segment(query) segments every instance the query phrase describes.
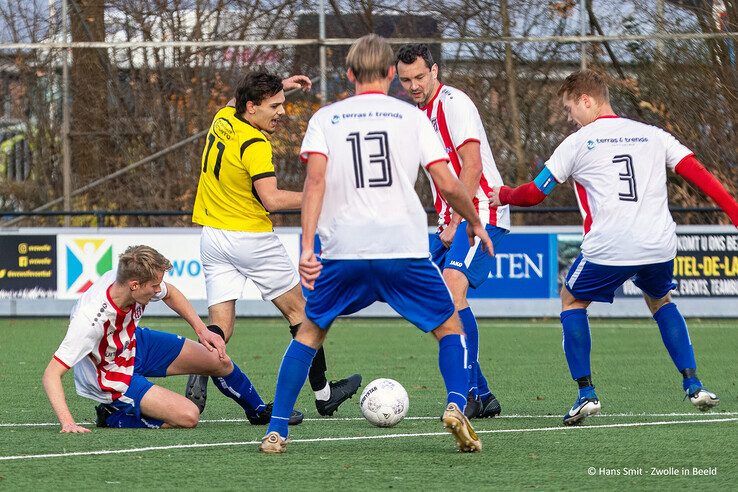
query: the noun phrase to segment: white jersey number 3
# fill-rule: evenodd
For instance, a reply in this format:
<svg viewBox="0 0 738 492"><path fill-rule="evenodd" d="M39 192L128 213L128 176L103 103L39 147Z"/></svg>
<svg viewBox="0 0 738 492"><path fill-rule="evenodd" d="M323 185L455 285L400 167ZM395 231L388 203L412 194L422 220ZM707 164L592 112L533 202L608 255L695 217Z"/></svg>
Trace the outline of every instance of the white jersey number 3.
<svg viewBox="0 0 738 492"><path fill-rule="evenodd" d="M625 166L625 171L620 173L619 174L619 179L627 184L627 192L621 192L618 194L621 201L638 202L638 197L632 156L628 155L618 155L613 157L613 164L621 164Z"/></svg>

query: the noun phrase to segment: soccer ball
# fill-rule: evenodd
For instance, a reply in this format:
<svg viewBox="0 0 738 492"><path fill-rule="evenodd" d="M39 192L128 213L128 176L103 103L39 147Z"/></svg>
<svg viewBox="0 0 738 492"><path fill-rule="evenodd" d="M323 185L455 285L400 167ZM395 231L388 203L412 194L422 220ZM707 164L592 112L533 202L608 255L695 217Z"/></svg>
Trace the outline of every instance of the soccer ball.
<svg viewBox="0 0 738 492"><path fill-rule="evenodd" d="M366 385L360 398L359 403L363 416L372 424L379 427L392 427L401 421L407 414L409 406L409 401L407 393L403 386L398 382L392 379L380 378L373 381Z"/></svg>

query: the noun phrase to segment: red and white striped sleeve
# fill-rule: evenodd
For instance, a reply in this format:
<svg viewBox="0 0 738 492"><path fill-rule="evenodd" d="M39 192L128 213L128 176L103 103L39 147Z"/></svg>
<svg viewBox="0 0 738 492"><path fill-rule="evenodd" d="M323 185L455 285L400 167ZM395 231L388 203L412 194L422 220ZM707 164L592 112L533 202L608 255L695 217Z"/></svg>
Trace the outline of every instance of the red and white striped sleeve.
<svg viewBox="0 0 738 492"><path fill-rule="evenodd" d="M431 166L438 163L444 163L449 161L449 157L442 145L429 120L422 111L417 111L417 122L418 144L420 148L421 158L421 165L427 169Z"/></svg>

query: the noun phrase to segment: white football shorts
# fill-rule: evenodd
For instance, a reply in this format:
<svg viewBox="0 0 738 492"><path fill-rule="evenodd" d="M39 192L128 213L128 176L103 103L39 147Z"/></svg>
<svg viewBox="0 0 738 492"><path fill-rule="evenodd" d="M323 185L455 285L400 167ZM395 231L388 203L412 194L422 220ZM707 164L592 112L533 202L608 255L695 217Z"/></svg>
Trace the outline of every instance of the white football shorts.
<svg viewBox="0 0 738 492"><path fill-rule="evenodd" d="M273 232L253 233L222 230L205 226L202 230L201 239L201 259L205 277L208 306L240 298L247 279L251 279L259 290L263 299L270 301L287 292L300 282L295 268L278 236Z"/></svg>

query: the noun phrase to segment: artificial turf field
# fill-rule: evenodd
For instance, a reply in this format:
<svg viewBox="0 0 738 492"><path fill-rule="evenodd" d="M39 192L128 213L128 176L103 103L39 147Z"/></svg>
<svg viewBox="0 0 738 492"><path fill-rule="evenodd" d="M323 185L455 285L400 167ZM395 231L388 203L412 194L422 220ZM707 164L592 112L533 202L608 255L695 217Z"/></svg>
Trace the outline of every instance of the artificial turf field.
<svg viewBox="0 0 738 492"><path fill-rule="evenodd" d="M104 489L328 490L429 489L637 489L711 488L735 490L738 479L738 365L738 323L734 320L688 320L702 380L721 397L721 405L704 415L682 398L680 379L661 342L657 327L649 320L592 320L593 374L604 415L588 419L582 427L564 428L560 418L576 398L576 388L569 376L562 350L559 320L480 320L481 362L503 407L503 417L473 422L485 446L482 454L459 454L439 421L445 402L434 339L400 320L356 319L337 321L326 343L329 377L338 378L360 371L366 383L377 377L397 378L407 389L410 400L409 417L392 429L373 428L361 416L357 396L345 403L332 418L319 418L307 384L296 406L305 412L307 421L291 430L292 443L285 455L260 455L256 447L266 428L250 426L238 406L210 385L208 404L199 427L189 430L129 430L95 429L89 434L61 434L40 382L42 372L65 333L65 319L0 319L0 489L49 490ZM266 401L272 398L278 366L288 340L287 323L274 319L239 319L228 352L252 380ZM64 378L69 407L79 423L94 421L93 403L75 394L71 373ZM142 325L192 336L190 328L174 319L148 318ZM186 376L154 380L158 384L182 392ZM694 476L696 468L709 475Z"/></svg>

